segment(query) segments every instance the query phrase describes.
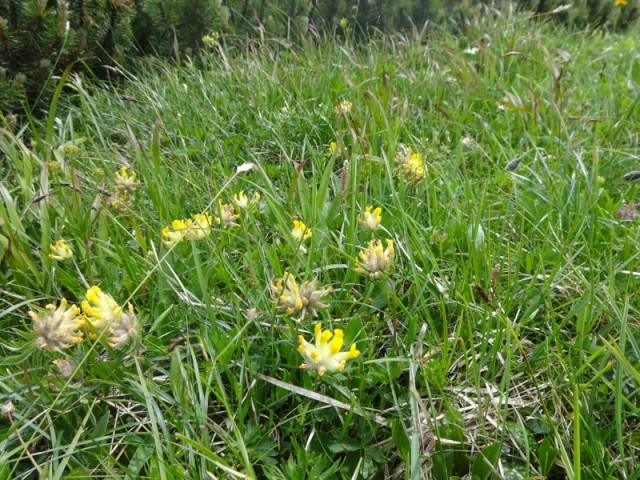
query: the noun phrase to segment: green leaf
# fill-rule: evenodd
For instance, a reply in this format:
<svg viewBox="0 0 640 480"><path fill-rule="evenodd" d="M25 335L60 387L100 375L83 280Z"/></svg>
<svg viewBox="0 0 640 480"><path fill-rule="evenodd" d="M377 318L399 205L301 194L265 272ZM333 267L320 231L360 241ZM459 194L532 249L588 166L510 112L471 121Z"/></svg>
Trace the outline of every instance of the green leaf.
<svg viewBox="0 0 640 480"><path fill-rule="evenodd" d="M410 451L410 442L405 430L404 426L401 421L397 420L393 420L392 429L392 438L395 443L399 453L404 459L408 458Z"/></svg>
<svg viewBox="0 0 640 480"><path fill-rule="evenodd" d="M67 475L64 478L64 480L81 480L79 479L87 480L93 478L90 473L86 469L82 467L78 467L73 470ZM5 477L0 477L0 478L4 478Z"/></svg>
<svg viewBox="0 0 640 480"><path fill-rule="evenodd" d="M132 479L139 478L138 474L143 466L147 463L154 450L153 446L147 445L140 445L137 449L130 461L128 467L127 474L125 478L128 480Z"/></svg>
<svg viewBox="0 0 640 480"><path fill-rule="evenodd" d="M551 471L553 467L558 453L556 449L553 444L552 438L549 436L543 440L538 449L539 472L543 476L548 476Z"/></svg>
<svg viewBox="0 0 640 480"><path fill-rule="evenodd" d="M478 476L480 480L485 480L489 478L499 478L493 473L496 469L502 448L502 443L498 442L488 446L481 450L474 460L472 468L472 476Z"/></svg>

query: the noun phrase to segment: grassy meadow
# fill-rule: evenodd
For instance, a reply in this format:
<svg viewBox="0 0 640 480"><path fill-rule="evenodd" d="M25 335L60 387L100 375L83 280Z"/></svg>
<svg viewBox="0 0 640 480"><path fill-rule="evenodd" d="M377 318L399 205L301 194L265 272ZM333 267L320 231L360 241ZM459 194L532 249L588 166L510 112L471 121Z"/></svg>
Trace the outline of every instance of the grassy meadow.
<svg viewBox="0 0 640 480"><path fill-rule="evenodd" d="M102 86L73 74L63 76L47 116L0 119L0 479L415 479L640 478L640 328L639 151L640 35L566 30L540 19L490 11L451 33L442 27L355 44L347 37L293 47L284 41L264 39L241 51L213 43L204 57L177 66L150 59L121 74L123 80Z"/></svg>

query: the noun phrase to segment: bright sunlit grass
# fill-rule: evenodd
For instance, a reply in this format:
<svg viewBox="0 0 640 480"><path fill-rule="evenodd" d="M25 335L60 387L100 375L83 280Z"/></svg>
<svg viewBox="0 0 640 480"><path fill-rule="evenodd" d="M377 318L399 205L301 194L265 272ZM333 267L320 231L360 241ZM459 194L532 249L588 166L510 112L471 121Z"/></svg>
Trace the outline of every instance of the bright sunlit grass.
<svg viewBox="0 0 640 480"><path fill-rule="evenodd" d="M367 45L327 42L294 50L280 42L260 44L258 54L214 51L202 60L181 67L146 61L126 81L100 88L72 75L44 121L33 120L22 129L0 128L0 407L0 478L159 478L381 479L392 478L633 478L639 468L640 313L637 293L640 276L638 196L639 145L640 35L563 31L522 17L494 15L471 22L455 36L439 30L428 36L384 38Z"/></svg>

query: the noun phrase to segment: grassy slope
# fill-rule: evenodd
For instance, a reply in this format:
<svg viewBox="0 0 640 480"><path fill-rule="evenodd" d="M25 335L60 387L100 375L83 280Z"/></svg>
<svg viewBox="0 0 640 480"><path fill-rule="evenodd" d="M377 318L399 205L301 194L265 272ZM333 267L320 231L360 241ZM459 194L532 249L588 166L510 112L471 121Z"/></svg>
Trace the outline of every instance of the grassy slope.
<svg viewBox="0 0 640 480"><path fill-rule="evenodd" d="M444 478L448 475L491 474L481 459L501 457L497 469L509 478L545 475L574 478L630 477L638 467L638 222L623 222L615 213L625 202L638 202L638 186L622 176L638 167L638 37L559 31L521 18L496 16L473 22L458 36L437 31L428 39L387 39L363 47L328 43L294 52L279 42L258 47L261 55L228 55L227 67L214 50L203 68L144 64L131 81L107 91L70 79L76 109L59 109L51 127L2 135L2 252L0 324L4 356L0 395L15 405L14 413L0 422L0 478L34 478L36 467L49 478L83 478L243 478ZM34 350L28 309L65 298L80 303L86 289L78 272L122 303L133 302L142 328L137 346L113 352L104 343L86 342L66 352L79 364L74 378L64 381L51 361L64 355ZM334 289L319 317L324 326L345 329L346 347L355 341L362 354L343 371L319 377L298 368L297 334L311 335L315 321L308 317L298 324L273 308L267 284L285 271ZM239 228L217 229L204 241L179 245L168 254L159 232L174 219L209 210L241 190L262 193L262 209L239 219ZM389 278L372 282L353 271L358 253L371 237L356 221L366 205L382 206L384 230L375 235L396 241L396 262ZM113 186L113 173L126 163L143 180L127 213L111 210L100 192ZM411 187L395 175L393 159L401 143L421 152L429 170L426 181ZM76 264L50 262L47 245L63 237L74 247ZM297 216L314 230L306 253L300 252L288 233ZM341 119L333 110L341 99L353 102L352 113ZM78 143L81 153L69 156L56 149L67 142ZM247 161L259 168L235 177L235 168ZM343 153L327 154L331 141L337 141ZM331 399L351 405L349 411L333 405Z"/></svg>

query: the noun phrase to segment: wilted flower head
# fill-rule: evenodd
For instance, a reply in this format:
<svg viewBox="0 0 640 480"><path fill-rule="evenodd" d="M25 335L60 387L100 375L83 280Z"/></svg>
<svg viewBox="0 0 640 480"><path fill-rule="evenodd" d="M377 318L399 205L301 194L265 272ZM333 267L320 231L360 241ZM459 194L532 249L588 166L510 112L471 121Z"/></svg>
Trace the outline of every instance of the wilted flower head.
<svg viewBox="0 0 640 480"><path fill-rule="evenodd" d="M133 306L130 302L128 305L128 311L123 311L119 318L111 322L110 333L107 341L112 348L118 348L126 344L131 340L137 338L138 334L138 329L137 318L134 312Z"/></svg>
<svg viewBox="0 0 640 480"><path fill-rule="evenodd" d="M239 208L243 210L252 210L256 206L257 206L261 198L260 194L257 192L254 193L253 197L249 197L245 194L243 190L237 194L234 194L233 199L234 204Z"/></svg>
<svg viewBox="0 0 640 480"><path fill-rule="evenodd" d="M352 102L345 100L339 103L334 109L334 113L339 114L345 114L350 112L352 108Z"/></svg>
<svg viewBox="0 0 640 480"><path fill-rule="evenodd" d="M294 226L291 233L293 237L296 241L301 243L310 238L311 238L313 233L311 229L306 226L302 221L298 220L293 220Z"/></svg>
<svg viewBox="0 0 640 480"><path fill-rule="evenodd" d="M401 146L401 150L396 154L395 161L397 165L396 169L401 177L411 185L415 185L421 182L425 176L425 170L421 155L418 153L414 153L410 147Z"/></svg>
<svg viewBox="0 0 640 480"><path fill-rule="evenodd" d="M121 346L137 336L137 320L132 306L129 302L128 311L124 311L109 294L102 292L100 288L96 286L92 286L85 294L87 300L82 302L82 309L86 316L88 325L99 334L104 332L108 334L106 337L108 343L114 348ZM90 338L95 339L98 335L94 332L89 333Z"/></svg>
<svg viewBox="0 0 640 480"><path fill-rule="evenodd" d="M61 261L67 260L73 258L73 253L67 242L63 238L55 243L50 245L50 249L51 253L48 255L50 259Z"/></svg>
<svg viewBox="0 0 640 480"><path fill-rule="evenodd" d="M192 215L193 221L187 220L186 222L188 226L185 232L185 238L191 240L203 240L210 232L213 219L209 213L205 212L204 214L196 214Z"/></svg>
<svg viewBox="0 0 640 480"><path fill-rule="evenodd" d="M303 305L301 318L304 318L305 314L308 313L314 317L318 316L317 309L325 308L329 305L322 303L322 298L332 291L331 287L326 287L321 289L317 289L317 279L312 280L303 282L299 287L299 293Z"/></svg>
<svg viewBox="0 0 640 480"><path fill-rule="evenodd" d="M34 328L36 335L36 343L38 347L56 351L81 342L83 338L83 333L78 331L84 324L82 316L79 316L81 310L75 305L71 305L68 309L66 299L61 299L59 308L52 304L46 306L46 311L42 316L30 310L29 314L33 321Z"/></svg>
<svg viewBox="0 0 640 480"><path fill-rule="evenodd" d="M289 314L300 312L300 320L308 313L315 317L318 315L317 310L329 306L321 302L322 298L332 291L330 287L317 289L317 279L303 282L299 285L296 281L294 276L286 271L283 278L271 283L270 287L272 298L278 309L282 310Z"/></svg>
<svg viewBox="0 0 640 480"><path fill-rule="evenodd" d="M640 203L634 205L626 204L616 213L624 220L633 220L639 216L638 211L640 208Z"/></svg>
<svg viewBox="0 0 640 480"><path fill-rule="evenodd" d="M57 367L61 375L65 379L69 379L73 374L77 366L74 360L69 357L64 358L66 359L57 359L53 360L53 364Z"/></svg>
<svg viewBox="0 0 640 480"><path fill-rule="evenodd" d="M15 409L15 404L14 406L13 402L9 401L1 406L0 409L0 415L4 416L5 417L11 417Z"/></svg>
<svg viewBox="0 0 640 480"><path fill-rule="evenodd" d="M326 371L343 371L347 360L357 358L360 354L356 347L356 344L352 344L349 351L341 352L344 341L344 332L340 329L336 329L333 333L328 330L321 331L321 324L317 323L314 328L315 338L315 343L313 344L306 341L302 335L298 337L299 343L298 350L303 356L307 363L300 364L300 368L317 371L318 375L322 376Z"/></svg>
<svg viewBox="0 0 640 480"><path fill-rule="evenodd" d="M358 221L365 229L373 231L377 230L379 228L381 221L381 215L382 209L379 207L373 209L373 206L367 206L364 213L362 217L358 216Z"/></svg>
<svg viewBox="0 0 640 480"><path fill-rule="evenodd" d="M129 171L128 167L124 166L118 171L114 174L115 180L115 190L120 193L131 192L135 191L140 183L140 182L137 178L137 174L133 170Z"/></svg>
<svg viewBox="0 0 640 480"><path fill-rule="evenodd" d="M393 240L386 240L387 247L383 248L381 240L374 240L369 242L367 248L363 251L359 253L359 262L356 267L356 271L375 279L379 278L382 274L388 270L394 259L394 251Z"/></svg>
<svg viewBox="0 0 640 480"><path fill-rule="evenodd" d="M218 207L218 212L220 216L215 218L216 223L223 225L224 227L228 227L239 226L235 221L239 218L239 214L234 213L234 204L223 204L220 201Z"/></svg>
<svg viewBox="0 0 640 480"><path fill-rule="evenodd" d="M287 272L286 271L283 278L275 282L271 282L270 287L272 299L276 304L277 308L284 311L289 314L302 310L303 304L298 285L294 276Z"/></svg>

